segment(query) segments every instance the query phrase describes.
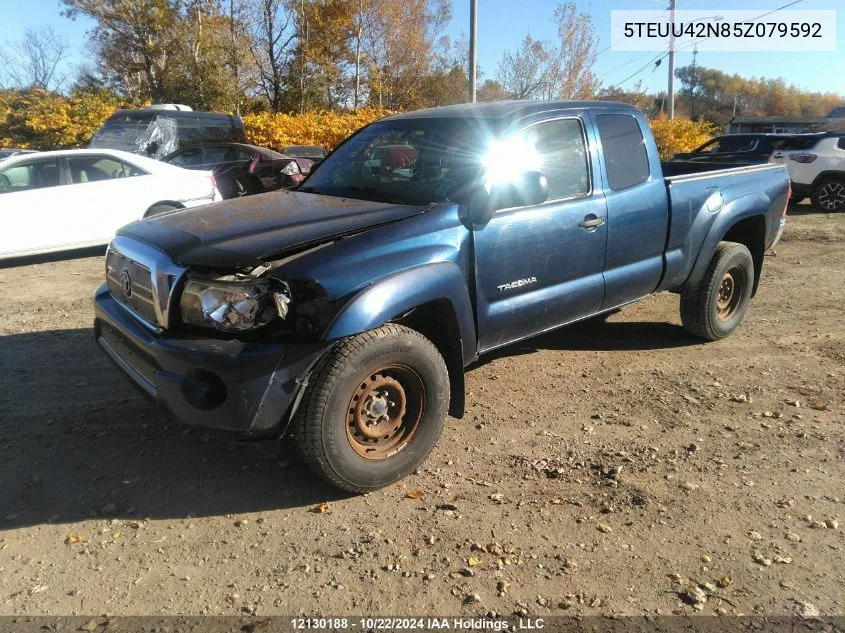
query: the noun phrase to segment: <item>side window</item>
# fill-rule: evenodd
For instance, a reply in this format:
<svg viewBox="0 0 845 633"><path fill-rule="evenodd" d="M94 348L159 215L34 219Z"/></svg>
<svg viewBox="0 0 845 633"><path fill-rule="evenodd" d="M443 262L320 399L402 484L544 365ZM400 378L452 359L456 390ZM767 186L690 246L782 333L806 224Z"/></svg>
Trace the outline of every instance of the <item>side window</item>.
<svg viewBox="0 0 845 633"><path fill-rule="evenodd" d="M839 149L845 150L845 136L841 136L838 140L837 147Z"/></svg>
<svg viewBox="0 0 845 633"><path fill-rule="evenodd" d="M42 160L13 165L0 172L0 194L17 192L59 186L57 160L52 160Z"/></svg>
<svg viewBox="0 0 845 633"><path fill-rule="evenodd" d="M622 190L639 184L648 179L650 171L647 152L644 139L636 119L629 115L606 114L597 116L597 123L600 135L610 188L614 190Z"/></svg>
<svg viewBox="0 0 845 633"><path fill-rule="evenodd" d="M248 152L244 150L240 149L237 149L237 160L242 161L248 161L252 159L252 155Z"/></svg>
<svg viewBox="0 0 845 633"><path fill-rule="evenodd" d="M203 148L203 163L216 163L233 161L237 160L235 151L233 148L224 146L212 146Z"/></svg>
<svg viewBox="0 0 845 633"><path fill-rule="evenodd" d="M80 156L67 158L72 184L78 184L108 180L140 175L140 170L113 158L98 156Z"/></svg>
<svg viewBox="0 0 845 633"><path fill-rule="evenodd" d="M190 166L202 164L202 150L199 148L189 148L178 153L171 157L167 162L173 165L180 166Z"/></svg>
<svg viewBox="0 0 845 633"><path fill-rule="evenodd" d="M587 194L590 190L590 181L587 151L582 122L574 117L549 121L530 126L518 134L520 142L527 142L529 148L533 148L538 169L548 180L549 200ZM514 155L513 160L518 162L523 159Z"/></svg>

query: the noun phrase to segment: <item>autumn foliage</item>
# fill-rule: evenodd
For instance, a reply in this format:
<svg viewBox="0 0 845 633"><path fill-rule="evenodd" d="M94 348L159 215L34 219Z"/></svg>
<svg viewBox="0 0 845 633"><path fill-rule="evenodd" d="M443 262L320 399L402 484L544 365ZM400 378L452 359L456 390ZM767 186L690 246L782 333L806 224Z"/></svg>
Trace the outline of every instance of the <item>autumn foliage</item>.
<svg viewBox="0 0 845 633"><path fill-rule="evenodd" d="M248 142L262 147L279 148L295 144L318 145L329 151L353 132L367 124L388 114L385 110L367 108L352 112L310 112L296 115L264 113L243 116Z"/></svg>
<svg viewBox="0 0 845 633"><path fill-rule="evenodd" d="M677 153L691 151L719 133L719 126L703 121L694 121L687 119L679 119L669 120L665 118L660 118L649 121L659 150L661 160L667 160Z"/></svg>
<svg viewBox="0 0 845 633"><path fill-rule="evenodd" d="M112 94L103 92L81 92L68 97L38 89L22 91L10 90L0 92L0 147L12 147L44 150L79 147L84 147L104 121L116 110L124 104Z"/></svg>
<svg viewBox="0 0 845 633"><path fill-rule="evenodd" d="M93 92L79 92L68 97L40 90L25 91L0 91L0 147L32 148L41 150L80 147L86 146L103 122L119 107L134 107L107 93ZM363 108L355 112L323 112L317 111L294 115L263 112L243 116L248 142L259 146L279 149L288 145L301 144L318 145L329 151L358 128L391 113L385 109ZM709 123L678 119L672 121L657 119L650 122L663 160L676 153L692 150L718 132L717 127Z"/></svg>

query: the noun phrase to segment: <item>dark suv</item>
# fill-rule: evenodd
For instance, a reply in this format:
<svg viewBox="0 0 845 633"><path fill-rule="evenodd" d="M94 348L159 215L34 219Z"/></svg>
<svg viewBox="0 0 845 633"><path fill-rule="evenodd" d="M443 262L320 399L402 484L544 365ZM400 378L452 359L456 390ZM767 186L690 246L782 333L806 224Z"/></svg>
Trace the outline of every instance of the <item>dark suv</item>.
<svg viewBox="0 0 845 633"><path fill-rule="evenodd" d="M739 134L719 136L712 139L690 152L676 154L672 160L704 162L749 163L749 164L766 163L774 151L791 136L778 134L764 134Z"/></svg>
<svg viewBox="0 0 845 633"><path fill-rule="evenodd" d="M185 146L213 142L246 142L243 122L240 116L191 111L184 106L150 106L143 109L119 110L103 124L89 144L89 148L122 150L159 159Z"/></svg>

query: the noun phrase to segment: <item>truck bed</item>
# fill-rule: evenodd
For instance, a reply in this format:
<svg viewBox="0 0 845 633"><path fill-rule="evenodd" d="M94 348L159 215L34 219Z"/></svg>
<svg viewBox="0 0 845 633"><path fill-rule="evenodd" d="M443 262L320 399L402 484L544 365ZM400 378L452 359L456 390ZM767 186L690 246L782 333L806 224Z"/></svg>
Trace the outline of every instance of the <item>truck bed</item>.
<svg viewBox="0 0 845 633"><path fill-rule="evenodd" d="M665 178L672 178L679 176L698 174L706 172L734 172L748 168L756 168L767 167L769 163L758 163L758 164L738 162L717 162L687 161L679 160L661 162L661 167Z"/></svg>
<svg viewBox="0 0 845 633"><path fill-rule="evenodd" d="M709 164L684 161L662 162L670 212L670 220L665 255L666 270L660 289L674 289L688 277L705 240L714 224L721 221L720 216L744 215L751 208L765 217L765 235L773 234L776 229L773 224L777 210L784 209L786 202L787 190L784 166L772 164Z"/></svg>

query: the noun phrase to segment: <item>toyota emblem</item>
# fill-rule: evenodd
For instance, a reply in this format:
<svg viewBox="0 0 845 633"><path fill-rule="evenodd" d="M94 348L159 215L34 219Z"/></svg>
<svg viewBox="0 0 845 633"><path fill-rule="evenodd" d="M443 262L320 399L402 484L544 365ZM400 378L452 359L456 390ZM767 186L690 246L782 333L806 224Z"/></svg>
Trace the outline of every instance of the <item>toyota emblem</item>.
<svg viewBox="0 0 845 633"><path fill-rule="evenodd" d="M132 281L129 273L127 269L123 269L121 272L121 283L123 292L126 297L131 297L132 293Z"/></svg>

